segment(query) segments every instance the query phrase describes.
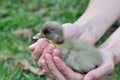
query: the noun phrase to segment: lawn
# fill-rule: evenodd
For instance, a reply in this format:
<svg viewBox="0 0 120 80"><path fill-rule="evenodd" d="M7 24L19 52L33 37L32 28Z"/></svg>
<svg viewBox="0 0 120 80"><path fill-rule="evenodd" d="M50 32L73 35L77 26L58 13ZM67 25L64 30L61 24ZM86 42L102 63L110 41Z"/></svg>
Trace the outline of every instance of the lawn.
<svg viewBox="0 0 120 80"><path fill-rule="evenodd" d="M36 41L32 40L32 36L37 33L40 29L40 25L44 23L45 21L50 20L54 20L59 21L63 23L68 22L74 22L77 18L81 16L85 10L88 4L89 0L64 0L64 3L63 0L1 0L0 3L0 80L51 80L49 77L45 76L39 76L33 73L28 70L25 70L21 69L19 62L23 60L24 59L28 61L33 67L38 68L37 62L31 59L31 53L28 49L28 46L33 43ZM107 39L107 37L117 28L116 26L118 25L114 24L110 30L105 34L97 44L98 45L100 45L103 41ZM115 69L114 76L114 80L120 80L120 66L119 66Z"/></svg>

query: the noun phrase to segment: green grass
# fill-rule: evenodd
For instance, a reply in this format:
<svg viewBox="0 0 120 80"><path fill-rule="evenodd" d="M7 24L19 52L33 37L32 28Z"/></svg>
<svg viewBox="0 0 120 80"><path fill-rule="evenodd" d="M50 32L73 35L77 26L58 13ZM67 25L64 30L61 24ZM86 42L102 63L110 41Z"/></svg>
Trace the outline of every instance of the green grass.
<svg viewBox="0 0 120 80"><path fill-rule="evenodd" d="M13 35L12 33L16 30L23 29L29 29L35 27L40 28L40 25L47 20L54 20L62 22L73 22L79 17L80 17L85 10L88 4L89 0L64 0L64 2L61 0L1 0L0 3L0 54L2 54L8 57L17 57L19 60L26 59L34 66L37 67L37 63L31 59L30 53L32 53L28 50L28 46L34 42L32 39L25 38ZM46 76L44 77L37 76L31 72L22 70L13 63L14 60L9 60L11 61L10 63L8 59L0 59L0 80L52 80ZM120 70L119 66L116 70L115 75L115 80L119 80L120 78L118 75L120 75L119 70L120 72ZM99 44L101 44L108 36L113 31L109 31L98 43ZM37 30L33 30L32 32L33 36L36 32L37 34Z"/></svg>

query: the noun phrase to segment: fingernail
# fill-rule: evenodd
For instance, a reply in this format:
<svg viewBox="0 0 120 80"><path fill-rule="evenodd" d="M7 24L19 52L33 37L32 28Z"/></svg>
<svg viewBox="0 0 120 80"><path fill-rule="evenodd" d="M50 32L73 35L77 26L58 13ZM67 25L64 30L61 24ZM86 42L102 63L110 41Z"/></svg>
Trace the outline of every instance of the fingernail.
<svg viewBox="0 0 120 80"><path fill-rule="evenodd" d="M60 57L60 53L59 50L55 49L54 48L53 53L54 58L56 55L56 57Z"/></svg>
<svg viewBox="0 0 120 80"><path fill-rule="evenodd" d="M38 54L38 51L33 51L32 55L36 56L37 58Z"/></svg>
<svg viewBox="0 0 120 80"><path fill-rule="evenodd" d="M56 56L59 55L55 52L54 51L53 56Z"/></svg>
<svg viewBox="0 0 120 80"><path fill-rule="evenodd" d="M32 56L31 54L32 59L37 60L38 60L39 57L35 55L32 53Z"/></svg>
<svg viewBox="0 0 120 80"><path fill-rule="evenodd" d="M43 67L42 68L46 66L44 65L46 64L42 63L39 65Z"/></svg>
<svg viewBox="0 0 120 80"><path fill-rule="evenodd" d="M50 59L50 55L49 54L45 54L45 58L48 62Z"/></svg>
<svg viewBox="0 0 120 80"><path fill-rule="evenodd" d="M54 45L50 44L49 45L47 49L48 52L51 53L55 47Z"/></svg>
<svg viewBox="0 0 120 80"><path fill-rule="evenodd" d="M58 57L54 57L55 64L56 63L60 62L59 61Z"/></svg>
<svg viewBox="0 0 120 80"><path fill-rule="evenodd" d="M39 58L38 64L43 67L45 67L45 60L44 59L40 60Z"/></svg>

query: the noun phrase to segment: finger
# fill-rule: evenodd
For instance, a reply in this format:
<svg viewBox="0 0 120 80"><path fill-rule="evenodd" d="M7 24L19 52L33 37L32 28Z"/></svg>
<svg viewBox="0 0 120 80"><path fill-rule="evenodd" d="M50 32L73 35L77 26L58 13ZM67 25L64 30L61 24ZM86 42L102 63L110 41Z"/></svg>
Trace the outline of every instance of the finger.
<svg viewBox="0 0 120 80"><path fill-rule="evenodd" d="M54 49L53 52L53 57L58 56L56 57L60 57L61 53L60 55L60 50L56 49Z"/></svg>
<svg viewBox="0 0 120 80"><path fill-rule="evenodd" d="M73 72L62 60L58 57L54 57L54 60L56 65L58 69L62 74L63 75L64 75L66 80L74 80L74 79L78 80L82 80L83 78L84 77L80 74ZM73 74L74 74L74 75L73 76Z"/></svg>
<svg viewBox="0 0 120 80"><path fill-rule="evenodd" d="M28 49L31 49L29 50L34 51L34 49L38 46L40 41L41 41L42 37L41 39L39 39L33 44L28 47Z"/></svg>
<svg viewBox="0 0 120 80"><path fill-rule="evenodd" d="M77 37L80 35L78 30L80 29L75 25L71 23L66 23L62 25L63 29L64 38L67 39L79 38ZM71 33L72 31L72 35ZM69 30L68 31L68 29L69 29Z"/></svg>
<svg viewBox="0 0 120 80"><path fill-rule="evenodd" d="M96 39L91 36L92 34L85 33L79 37L79 39L88 43L94 45L96 41Z"/></svg>
<svg viewBox="0 0 120 80"><path fill-rule="evenodd" d="M33 50L37 47L38 43L39 42L35 42L35 43L29 46L28 49L32 51L35 51Z"/></svg>
<svg viewBox="0 0 120 80"><path fill-rule="evenodd" d="M41 64L41 66L43 69L45 74L50 77L53 78L53 76L51 74L49 69L45 60L43 59L40 64Z"/></svg>
<svg viewBox="0 0 120 80"><path fill-rule="evenodd" d="M45 48L48 46L49 42L44 38L40 39L36 42L39 42L35 44L39 44L37 46L31 55L34 60L38 60L40 57Z"/></svg>
<svg viewBox="0 0 120 80"><path fill-rule="evenodd" d="M45 54L45 58L49 69L50 71L54 77L54 79L59 80L65 80L64 77L59 71L56 67L56 65L55 65L51 55L49 54Z"/></svg>
<svg viewBox="0 0 120 80"><path fill-rule="evenodd" d="M84 80L97 80L101 78L106 75L107 75L112 72L114 68L113 64L110 63L109 65L109 62L106 62L99 67L98 68L91 71L87 74L85 75Z"/></svg>
<svg viewBox="0 0 120 80"><path fill-rule="evenodd" d="M53 50L55 47L54 45L50 44L44 49L42 56L39 58L38 63L39 67L42 59L43 59L45 54L47 53L52 54Z"/></svg>

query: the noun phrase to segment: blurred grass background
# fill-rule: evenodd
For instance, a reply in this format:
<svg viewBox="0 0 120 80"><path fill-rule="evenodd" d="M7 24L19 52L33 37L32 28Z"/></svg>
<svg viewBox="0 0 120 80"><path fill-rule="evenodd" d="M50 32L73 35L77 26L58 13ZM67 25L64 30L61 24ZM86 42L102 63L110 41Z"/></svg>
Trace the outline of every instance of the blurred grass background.
<svg viewBox="0 0 120 80"><path fill-rule="evenodd" d="M63 0L65 1L61 0L0 0L0 56L1 54L0 61L0 80L52 80L46 76L42 77L36 75L28 71L25 71L16 66L16 64L14 64L14 59L11 57L14 57L20 60L25 59L27 59L30 63L32 65L36 67L37 67L37 63L31 59L30 51L28 50L28 46L34 42L31 37L39 31L40 27L41 24L48 20L54 20L59 21L64 23L67 22L73 22L79 18L82 15L86 8L89 2L89 0ZM103 41L107 39L110 34L117 28L117 25L115 23L101 39L97 44L98 45L100 45ZM115 71L114 74L114 80L120 80L120 66L118 66ZM24 31L22 35L18 34L19 35L12 34L17 30L23 30L26 29L30 31L30 33L24 34ZM28 35L30 37L25 37ZM3 57L4 55L4 59Z"/></svg>

